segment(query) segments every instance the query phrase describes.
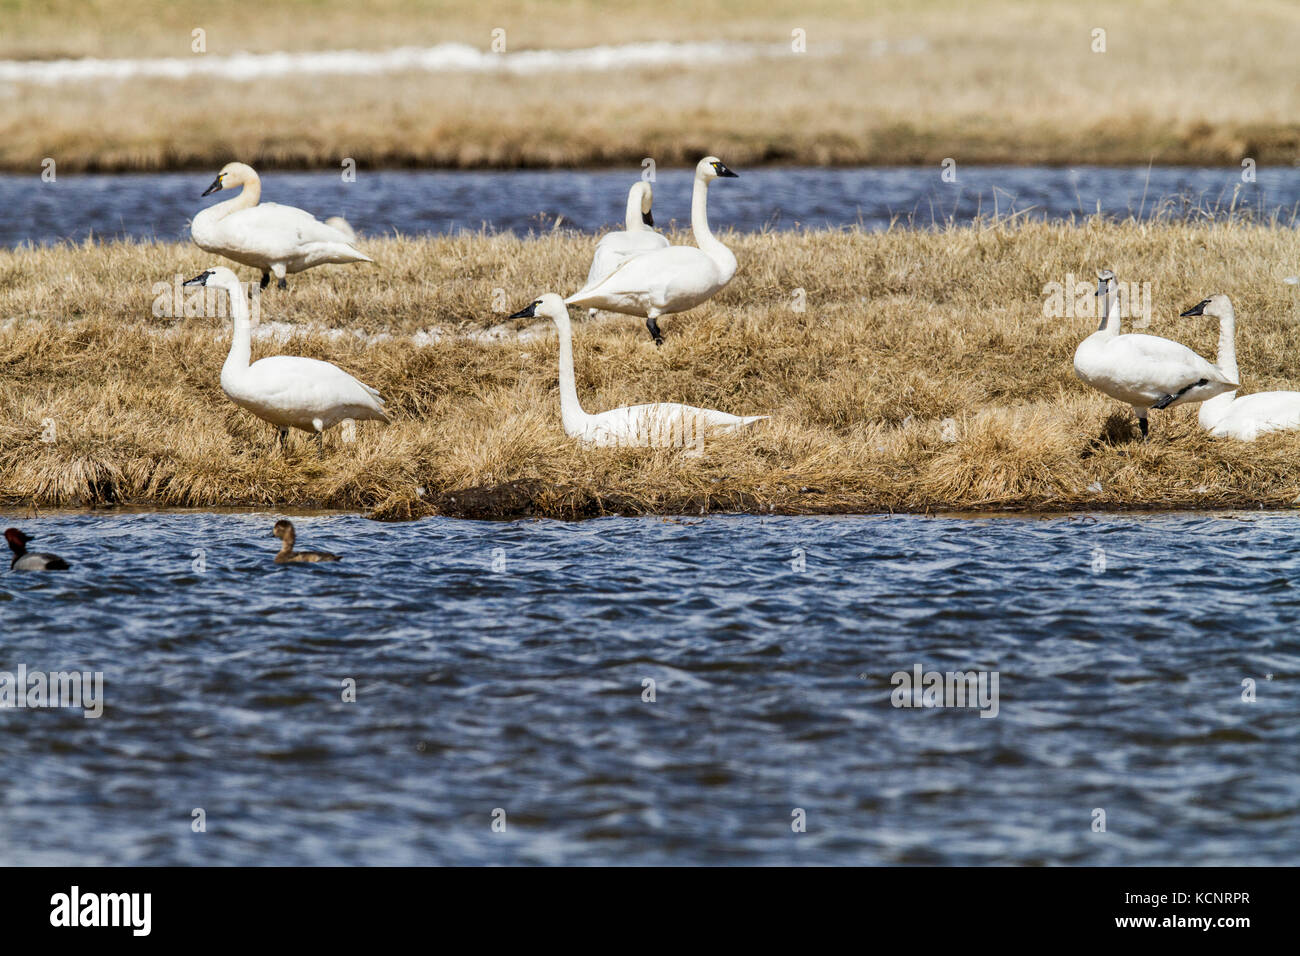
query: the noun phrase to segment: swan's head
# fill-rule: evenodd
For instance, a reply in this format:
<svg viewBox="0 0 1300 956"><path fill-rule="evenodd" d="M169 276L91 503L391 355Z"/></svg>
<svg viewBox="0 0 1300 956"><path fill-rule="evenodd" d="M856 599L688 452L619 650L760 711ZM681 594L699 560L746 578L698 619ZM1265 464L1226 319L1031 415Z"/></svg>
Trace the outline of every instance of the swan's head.
<svg viewBox="0 0 1300 956"><path fill-rule="evenodd" d="M1097 272L1099 282L1096 294L1098 296L1105 295L1110 284L1116 282L1116 275L1112 270L1104 269Z"/></svg>
<svg viewBox="0 0 1300 956"><path fill-rule="evenodd" d="M1181 317L1207 316L1217 318L1222 318L1234 315L1230 299L1227 295L1219 293L1206 298L1194 306L1181 313Z"/></svg>
<svg viewBox="0 0 1300 956"><path fill-rule="evenodd" d="M552 293L547 293L535 300L527 307L513 314L509 318L529 318L538 316L551 319L557 323L567 322L569 317L566 304L559 295Z"/></svg>
<svg viewBox="0 0 1300 956"><path fill-rule="evenodd" d="M633 186L631 192L633 196L639 197L641 214L643 223L649 226L654 226L654 221L652 213L653 192L650 182L640 181Z"/></svg>
<svg viewBox="0 0 1300 956"><path fill-rule="evenodd" d="M738 178L737 174L724 165L717 157L707 156L697 164L696 177L707 182L717 178Z"/></svg>
<svg viewBox="0 0 1300 956"><path fill-rule="evenodd" d="M225 289L233 294L242 291L242 287L236 275L230 269L223 266L215 266L207 269L198 275L184 282L183 286L189 287L198 286L205 286Z"/></svg>
<svg viewBox="0 0 1300 956"><path fill-rule="evenodd" d="M279 539L283 540L294 541L295 533L294 525L289 520L281 519L274 524L273 531L273 535Z"/></svg>
<svg viewBox="0 0 1300 956"><path fill-rule="evenodd" d="M225 165L217 175L212 184L201 195L206 196L217 191L258 181L257 173L248 165L236 161Z"/></svg>

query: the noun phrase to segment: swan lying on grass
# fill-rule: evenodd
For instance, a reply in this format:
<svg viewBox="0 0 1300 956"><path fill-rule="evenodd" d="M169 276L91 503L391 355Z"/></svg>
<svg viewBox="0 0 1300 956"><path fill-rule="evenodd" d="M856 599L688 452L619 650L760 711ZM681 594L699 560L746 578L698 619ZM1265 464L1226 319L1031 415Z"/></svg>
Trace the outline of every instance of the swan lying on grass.
<svg viewBox="0 0 1300 956"><path fill-rule="evenodd" d="M251 327L248 304L239 280L232 271L224 267L214 267L185 282L184 286L207 286L222 289L228 293L233 324L231 349L222 369L220 381L222 390L236 404L277 428L281 446L285 444L290 427L316 434L319 451L323 454L323 432L346 419L389 422L378 392L332 364L311 358L283 356L268 357L251 364Z"/></svg>
<svg viewBox="0 0 1300 956"><path fill-rule="evenodd" d="M201 211L192 219L191 232L193 241L202 249L262 270L261 288L266 288L272 273L276 276L279 288L286 288L285 275L328 263L373 262L370 258L352 246L357 237L348 225L346 231L318 220L303 209L272 203L260 204L261 184L256 171L242 163L228 163L203 195L239 185L244 186L239 195Z"/></svg>
<svg viewBox="0 0 1300 956"><path fill-rule="evenodd" d="M698 445L706 435L737 430L765 419L770 416L737 416L719 411L674 403L656 403L617 408L598 414L588 414L582 409L577 395L573 359L571 326L566 305L558 295L547 293L510 318L521 318L539 316L552 319L559 333L559 381L562 423L567 435L593 446L679 447Z"/></svg>
<svg viewBox="0 0 1300 956"><path fill-rule="evenodd" d="M607 275L622 262L632 256L668 247L669 243L666 237L652 229L654 222L652 213L653 191L649 182L639 181L629 190L625 215L625 230L608 233L599 241L594 254L585 287L589 287ZM589 311L593 314L599 310L593 308Z"/></svg>
<svg viewBox="0 0 1300 956"><path fill-rule="evenodd" d="M593 281L590 275L586 286L564 301L576 306L645 317L647 326L656 344L663 344L657 321L659 316L685 311L707 300L728 284L736 272L737 262L732 252L711 234L707 216L708 183L719 177L735 178L736 174L715 157L709 156L700 161L696 168L692 204L692 229L698 247L670 246L632 256L622 261L608 274Z"/></svg>
<svg viewBox="0 0 1300 956"><path fill-rule="evenodd" d="M1236 376L1227 374L1185 346L1164 338L1143 334L1120 334L1120 308L1116 278L1110 270L1099 272L1098 296L1106 296L1106 314L1099 328L1079 345L1074 356L1074 369L1079 378L1102 393L1132 406L1138 418L1143 439L1148 437L1148 413L1150 409L1163 409L1177 405L1202 401L1238 388Z"/></svg>
<svg viewBox="0 0 1300 956"><path fill-rule="evenodd" d="M1276 391L1256 393L1238 398L1234 390L1203 401L1197 418L1201 426L1217 437L1230 437L1249 442L1267 432L1300 428L1300 391ZM1182 313L1182 317L1207 316L1220 319L1220 333L1216 363L1227 376L1235 380L1239 378L1235 350L1235 313L1229 297L1223 294L1215 294Z"/></svg>

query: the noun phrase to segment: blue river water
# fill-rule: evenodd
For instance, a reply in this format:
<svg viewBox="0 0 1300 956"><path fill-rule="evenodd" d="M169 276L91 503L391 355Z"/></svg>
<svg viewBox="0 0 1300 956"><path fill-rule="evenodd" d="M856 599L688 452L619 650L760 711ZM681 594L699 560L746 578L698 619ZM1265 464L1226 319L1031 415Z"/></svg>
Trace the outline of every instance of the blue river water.
<svg viewBox="0 0 1300 956"><path fill-rule="evenodd" d="M1031 218L1086 217L1098 211L1110 216L1185 215L1189 207L1223 212L1234 206L1293 224L1300 201L1300 168L1266 167L1253 170L1255 182L1244 182L1241 168L1143 167L956 167L954 183L937 167L739 169L740 179L721 181L710 190L710 224L745 231L765 229L928 227L950 221L967 222L977 215L1018 213ZM594 233L622 221L628 187L642 175L636 170L485 171L358 171L354 182L344 182L342 172L263 172L263 200L299 206L323 218L342 214L362 234L445 234L484 228L521 234L552 229L558 219L567 227ZM102 238L186 240L192 215L223 196L199 198L217 172L92 175L59 172L46 183L37 174L0 176L0 246ZM655 183L655 219L661 225L689 226L691 171L659 168Z"/></svg>
<svg viewBox="0 0 1300 956"><path fill-rule="evenodd" d="M79 709L0 709L0 864L1292 864L1300 837L1300 515L1290 513L974 518L913 516L628 518L490 523L437 518L390 525L350 515L298 516L299 546L341 552L339 564L275 566L274 514L98 512L0 516L75 564L66 574L0 573L0 670L103 672L103 716L87 719ZM996 706L894 707L897 673L980 672Z"/></svg>

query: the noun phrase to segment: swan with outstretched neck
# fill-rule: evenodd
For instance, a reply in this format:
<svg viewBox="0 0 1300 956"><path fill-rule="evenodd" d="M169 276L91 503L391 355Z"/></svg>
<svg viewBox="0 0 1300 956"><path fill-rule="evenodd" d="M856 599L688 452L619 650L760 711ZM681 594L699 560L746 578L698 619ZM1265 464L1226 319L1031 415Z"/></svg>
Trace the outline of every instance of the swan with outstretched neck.
<svg viewBox="0 0 1300 956"><path fill-rule="evenodd" d="M1102 393L1132 406L1138 418L1143 439L1149 437L1148 414L1150 410L1203 401L1239 387L1234 375L1230 376L1185 346L1161 337L1136 333L1120 334L1120 308L1117 279L1111 270L1098 272L1099 284L1096 295L1103 298L1104 317L1099 328L1079 345L1074 356L1074 370L1080 379Z"/></svg>
<svg viewBox="0 0 1300 956"><path fill-rule="evenodd" d="M201 248L262 271L261 287L266 288L272 274L276 276L279 288L287 287L285 275L329 263L341 264L374 261L354 247L355 235L318 220L304 209L273 203L260 203L261 183L257 173L244 163L226 164L202 196L237 186L244 187L235 197L202 210L191 221L192 240Z"/></svg>
<svg viewBox="0 0 1300 956"><path fill-rule="evenodd" d="M341 560L339 556L330 552L310 551L295 551L296 531L292 522L283 519L276 522L273 528L273 535L282 541L281 548L274 559L275 563L304 563L331 562Z"/></svg>
<svg viewBox="0 0 1300 956"><path fill-rule="evenodd" d="M1198 411L1198 423L1213 435L1251 441L1264 433L1300 428L1300 391L1274 391L1251 394L1238 398L1234 389L1204 401ZM1239 381L1238 368L1235 349L1235 311L1228 295L1214 294L1182 313L1182 317L1206 316L1219 319L1220 331L1216 363L1231 379Z"/></svg>
<svg viewBox="0 0 1300 956"><path fill-rule="evenodd" d="M231 348L220 375L221 388L234 403L276 427L283 447L290 427L316 434L319 449L323 455L323 433L344 420L389 422L383 400L377 391L330 363L305 357L279 356L263 358L251 364L251 324L248 304L239 281L232 271L224 267L214 267L185 282L184 286L204 286L223 289L228 295L233 326Z"/></svg>
<svg viewBox="0 0 1300 956"><path fill-rule="evenodd" d="M28 552L26 546L34 537L14 528L9 528L3 534L13 554L10 570L29 571L67 570L71 567L65 560L53 554L47 553Z"/></svg>
<svg viewBox="0 0 1300 956"><path fill-rule="evenodd" d="M652 212L653 192L650 182L639 181L629 189L625 214L625 230L607 233L597 245L589 271L585 287L589 287L608 274L621 263L632 256L669 247L667 238L653 229L654 221ZM592 314L599 310L591 309Z"/></svg>
<svg viewBox="0 0 1300 956"><path fill-rule="evenodd" d="M544 317L553 320L559 335L559 385L562 423L565 433L585 444L599 446L680 447L696 444L706 435L734 431L764 420L769 416L737 416L720 411L673 403L657 403L623 407L596 414L589 414L582 409L577 394L573 357L571 324L564 300L555 294L547 293L510 318Z"/></svg>
<svg viewBox="0 0 1300 956"><path fill-rule="evenodd" d="M698 247L670 246L628 257L605 276L592 281L565 300L566 304L645 317L647 327L656 344L662 344L663 338L657 322L659 316L683 312L709 299L729 283L737 271L737 261L733 253L711 233L707 215L708 185L717 178L736 178L736 174L715 157L709 155L696 166L692 202L692 231Z"/></svg>

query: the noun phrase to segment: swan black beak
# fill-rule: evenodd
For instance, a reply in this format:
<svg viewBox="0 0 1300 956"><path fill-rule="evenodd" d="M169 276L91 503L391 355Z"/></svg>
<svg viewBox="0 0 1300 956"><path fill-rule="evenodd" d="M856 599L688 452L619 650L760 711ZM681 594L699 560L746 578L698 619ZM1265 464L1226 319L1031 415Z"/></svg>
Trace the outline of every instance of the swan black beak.
<svg viewBox="0 0 1300 956"><path fill-rule="evenodd" d="M1209 304L1210 299L1205 299L1196 305L1181 313L1180 317L1190 317L1203 315L1205 306Z"/></svg>
<svg viewBox="0 0 1300 956"><path fill-rule="evenodd" d="M214 192L219 191L223 188L222 183L222 178L219 174L213 182L201 195L205 197Z"/></svg>
<svg viewBox="0 0 1300 956"><path fill-rule="evenodd" d="M720 162L718 162L713 164L716 174L721 178L739 178L737 173L734 172Z"/></svg>
<svg viewBox="0 0 1300 956"><path fill-rule="evenodd" d="M509 316L510 319L523 318L530 318L535 317L535 309L538 302L533 302L527 307Z"/></svg>
<svg viewBox="0 0 1300 956"><path fill-rule="evenodd" d="M183 282L183 286L205 286L207 278L213 274L212 270L207 270L199 275Z"/></svg>
<svg viewBox="0 0 1300 956"><path fill-rule="evenodd" d="M652 212L647 211L642 214L643 223L649 226L654 226L654 221L653 217Z"/></svg>

